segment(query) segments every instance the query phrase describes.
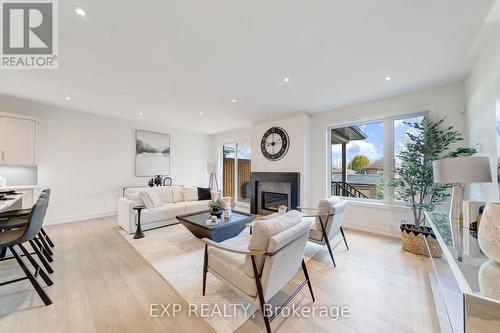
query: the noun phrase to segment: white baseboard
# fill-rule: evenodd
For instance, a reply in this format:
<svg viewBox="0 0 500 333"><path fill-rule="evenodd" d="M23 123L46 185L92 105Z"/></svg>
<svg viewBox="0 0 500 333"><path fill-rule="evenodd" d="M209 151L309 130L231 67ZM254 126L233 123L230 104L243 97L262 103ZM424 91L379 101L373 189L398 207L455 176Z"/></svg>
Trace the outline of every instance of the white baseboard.
<svg viewBox="0 0 500 333"><path fill-rule="evenodd" d="M116 211L112 212L108 212L98 213L86 214L70 216L60 217L45 219L44 225L52 225L64 223L73 222L92 219L108 217L117 215Z"/></svg>
<svg viewBox="0 0 500 333"><path fill-rule="evenodd" d="M349 223L348 223L343 224L346 228L373 233L382 235L387 236L400 238L400 234L399 233L395 233L394 231L387 227L374 225L372 224Z"/></svg>

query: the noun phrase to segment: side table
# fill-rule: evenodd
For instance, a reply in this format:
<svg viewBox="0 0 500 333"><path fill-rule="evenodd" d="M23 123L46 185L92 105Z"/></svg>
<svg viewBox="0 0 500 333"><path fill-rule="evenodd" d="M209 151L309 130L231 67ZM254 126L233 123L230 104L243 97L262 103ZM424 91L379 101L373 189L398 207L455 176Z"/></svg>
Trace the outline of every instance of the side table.
<svg viewBox="0 0 500 333"><path fill-rule="evenodd" d="M143 205L138 205L140 206L135 206L132 208L138 212L137 228L135 234L134 233L133 239L139 239L144 237L145 236L142 230L141 225L141 213L142 209L147 208Z"/></svg>

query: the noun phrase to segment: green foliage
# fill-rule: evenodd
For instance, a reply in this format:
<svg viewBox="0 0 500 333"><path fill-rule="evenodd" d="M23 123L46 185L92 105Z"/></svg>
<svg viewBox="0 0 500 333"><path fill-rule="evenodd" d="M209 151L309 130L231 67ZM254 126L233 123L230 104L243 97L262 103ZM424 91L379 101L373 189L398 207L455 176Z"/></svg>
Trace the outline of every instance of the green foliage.
<svg viewBox="0 0 500 333"><path fill-rule="evenodd" d="M384 197L384 181L383 174L379 174L376 186L376 190L374 198L380 200L382 200Z"/></svg>
<svg viewBox="0 0 500 333"><path fill-rule="evenodd" d="M436 205L446 200L449 196L449 189L453 184L435 184L433 178L432 161L450 157L469 156L477 152L474 148L461 147L450 151L451 145L463 140L462 135L451 126L442 129L444 118L436 123L425 118L421 121L416 123L404 123L412 127L405 135L405 149L401 150L397 155L401 162L400 167L395 168L394 177L388 184L395 188L395 199L408 203L413 212L415 225L419 227L424 221L423 211L432 211Z"/></svg>
<svg viewBox="0 0 500 333"><path fill-rule="evenodd" d="M224 207L224 202L220 199L216 199L218 200L213 200L209 202L208 207L211 209L223 209Z"/></svg>
<svg viewBox="0 0 500 333"><path fill-rule="evenodd" d="M370 165L371 163L368 157L367 157L363 155L357 155L351 160L348 166L348 168L357 172Z"/></svg>

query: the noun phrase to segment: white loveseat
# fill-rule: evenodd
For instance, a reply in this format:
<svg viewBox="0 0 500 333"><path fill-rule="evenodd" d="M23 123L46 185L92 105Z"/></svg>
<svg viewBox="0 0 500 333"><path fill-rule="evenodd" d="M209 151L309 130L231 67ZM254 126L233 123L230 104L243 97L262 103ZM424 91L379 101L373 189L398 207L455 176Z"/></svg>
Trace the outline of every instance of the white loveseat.
<svg viewBox="0 0 500 333"><path fill-rule="evenodd" d="M198 200L196 187L172 186L161 186L151 188L147 187L129 188L124 188L124 197L118 199L118 225L129 233L135 232L137 223L137 213L132 207L143 204L141 197L141 191L152 190L156 191L161 200L161 206L154 208L146 208L141 211L141 227L145 230L177 223L176 216L184 214L208 209L208 204L210 200ZM217 199L221 197L220 192L211 191L211 199Z"/></svg>

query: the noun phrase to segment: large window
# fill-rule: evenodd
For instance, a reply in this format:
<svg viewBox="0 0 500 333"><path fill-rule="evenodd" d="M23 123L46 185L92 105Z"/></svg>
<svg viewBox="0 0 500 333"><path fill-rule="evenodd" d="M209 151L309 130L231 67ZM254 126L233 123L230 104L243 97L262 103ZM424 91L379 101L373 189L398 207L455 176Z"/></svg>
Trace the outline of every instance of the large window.
<svg viewBox="0 0 500 333"><path fill-rule="evenodd" d="M424 113L405 117L392 117L370 122L354 124L347 126L331 128L329 131L331 160L330 189L331 195L361 199L382 200L388 202L392 201L392 189L386 183L393 175L394 167L398 165L397 153L405 147L404 142L407 132L413 130L409 124L422 120Z"/></svg>
<svg viewBox="0 0 500 333"><path fill-rule="evenodd" d="M384 122L376 122L366 124L349 126L340 128L331 129L332 153L332 185L331 187L332 195L372 199L384 199L383 182L383 175L384 169L383 156L384 134Z"/></svg>

